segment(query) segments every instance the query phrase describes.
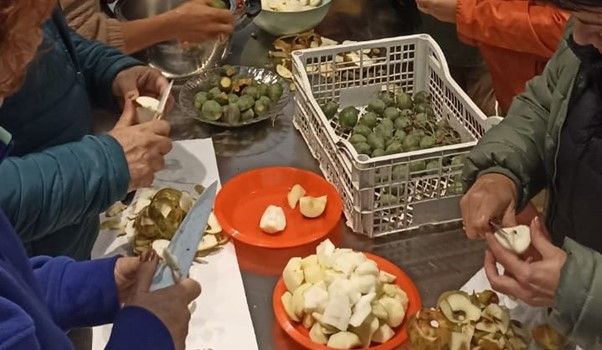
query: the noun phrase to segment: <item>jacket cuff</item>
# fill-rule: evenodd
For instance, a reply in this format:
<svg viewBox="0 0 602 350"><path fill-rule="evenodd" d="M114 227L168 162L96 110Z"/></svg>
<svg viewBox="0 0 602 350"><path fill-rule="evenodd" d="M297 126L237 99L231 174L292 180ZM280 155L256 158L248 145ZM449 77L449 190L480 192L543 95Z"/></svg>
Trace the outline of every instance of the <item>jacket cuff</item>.
<svg viewBox="0 0 602 350"><path fill-rule="evenodd" d="M555 299L555 304L550 316L550 325L563 334L567 335L579 345L584 348L592 348L598 333L595 331L599 326L600 317L599 313L602 308L602 268L596 266L602 262L602 256L598 253L577 243L570 238L566 238L563 248L567 253L567 259L563 267Z"/></svg>
<svg viewBox="0 0 602 350"><path fill-rule="evenodd" d="M511 179L514 183L517 189L517 211L522 211L527 204L528 200L523 200L526 196L523 195L523 187L521 183L519 178L512 172L504 167L498 166L493 166L479 172L474 177L471 173L465 174L464 173L462 178L463 184L463 190L465 194L471 186L475 183L478 178L484 175L489 174L500 174L505 176Z"/></svg>
<svg viewBox="0 0 602 350"><path fill-rule="evenodd" d="M164 350L174 349L174 343L168 330L158 317L151 312L143 308L135 306L127 306L120 311L114 323L109 341L105 349L115 350L124 349L166 349Z"/></svg>
<svg viewBox="0 0 602 350"><path fill-rule="evenodd" d="M116 197L111 199L112 203L118 200L122 200L126 196L130 180L130 176L128 164L122 146L118 143L116 139L109 135L102 135L100 136L95 136L104 146L107 150L108 157L112 163L114 171L113 180L110 184L111 188L111 193L115 193Z"/></svg>

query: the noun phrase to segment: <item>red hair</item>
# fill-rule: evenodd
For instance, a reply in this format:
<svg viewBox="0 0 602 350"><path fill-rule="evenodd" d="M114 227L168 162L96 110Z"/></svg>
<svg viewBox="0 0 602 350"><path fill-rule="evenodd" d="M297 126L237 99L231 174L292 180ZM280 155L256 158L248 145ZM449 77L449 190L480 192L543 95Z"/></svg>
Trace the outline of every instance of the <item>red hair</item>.
<svg viewBox="0 0 602 350"><path fill-rule="evenodd" d="M26 74L27 66L32 60L43 37L41 27L50 14L57 0L0 0L0 97L9 96L19 88Z"/></svg>

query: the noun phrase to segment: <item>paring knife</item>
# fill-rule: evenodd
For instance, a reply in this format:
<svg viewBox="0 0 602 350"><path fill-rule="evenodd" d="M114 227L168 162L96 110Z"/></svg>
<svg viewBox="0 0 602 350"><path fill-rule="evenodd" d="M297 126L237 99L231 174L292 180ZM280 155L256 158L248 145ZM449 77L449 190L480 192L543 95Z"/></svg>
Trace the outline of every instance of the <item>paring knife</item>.
<svg viewBox="0 0 602 350"><path fill-rule="evenodd" d="M164 110L168 99L170 95L173 85L174 80L171 80L167 88L163 93L159 102L159 104L157 110L154 115L155 120L156 119L162 119Z"/></svg>
<svg viewBox="0 0 602 350"><path fill-rule="evenodd" d="M510 233L509 233L501 226L493 221L490 221L489 224L498 232L507 237L510 237Z"/></svg>
<svg viewBox="0 0 602 350"><path fill-rule="evenodd" d="M217 189L217 181L215 181L204 191L184 219L174 235L164 253L164 260L158 267L153 279L150 289L152 291L171 286L176 283L180 276L185 278L188 274L191 265L196 255L198 246L206 229L209 217L213 207Z"/></svg>

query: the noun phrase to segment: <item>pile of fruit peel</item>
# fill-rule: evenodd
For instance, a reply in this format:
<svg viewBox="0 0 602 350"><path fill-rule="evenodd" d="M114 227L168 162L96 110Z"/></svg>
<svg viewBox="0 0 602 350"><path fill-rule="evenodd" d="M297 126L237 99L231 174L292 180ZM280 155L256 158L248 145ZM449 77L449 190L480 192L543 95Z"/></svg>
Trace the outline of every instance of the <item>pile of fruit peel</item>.
<svg viewBox="0 0 602 350"><path fill-rule="evenodd" d="M282 277L287 290L280 298L286 314L292 321L300 323L308 330L311 341L336 349L367 348L372 344L385 343L395 335L404 320L409 301L407 295L395 282L396 276L379 269L375 261L368 259L363 253L343 248L336 248L330 240L325 240L317 246L316 253L303 258L295 256L289 260L283 271Z"/></svg>

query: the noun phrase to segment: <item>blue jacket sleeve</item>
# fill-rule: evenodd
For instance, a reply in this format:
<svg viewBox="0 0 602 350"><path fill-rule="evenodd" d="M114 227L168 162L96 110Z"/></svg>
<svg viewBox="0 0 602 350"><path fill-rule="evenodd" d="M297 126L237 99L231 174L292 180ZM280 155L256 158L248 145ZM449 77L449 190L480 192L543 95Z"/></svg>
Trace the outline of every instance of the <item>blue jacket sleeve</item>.
<svg viewBox="0 0 602 350"><path fill-rule="evenodd" d="M115 282L114 270L117 257L82 262L78 262L66 257L51 258L47 257L36 257L31 259L31 264L35 275L41 286L42 296L56 324L65 330L76 327L86 327L104 324L113 322L119 309L119 304Z"/></svg>
<svg viewBox="0 0 602 350"><path fill-rule="evenodd" d="M167 350L174 349L173 341L169 332L165 326L154 314L147 310L139 307L128 306L121 310L114 322L110 339L105 349L110 350L149 349L163 349Z"/></svg>
<svg viewBox="0 0 602 350"><path fill-rule="evenodd" d="M95 215L107 209L112 203L125 197L129 181L129 171L123 150L116 140L107 135L102 136L86 136L79 141L56 146L43 151L18 158L11 156L0 164L0 178L2 182L0 189L0 205L25 243L38 239L69 225L79 222L84 216Z"/></svg>
<svg viewBox="0 0 602 350"><path fill-rule="evenodd" d="M88 91L93 103L104 108L111 108L115 106L112 91L112 83L116 75L121 71L130 67L143 64L139 61L129 56L125 55L118 50L105 45L99 42L87 40L75 32L69 29L69 35L77 56L79 65L84 75L86 82Z"/></svg>

